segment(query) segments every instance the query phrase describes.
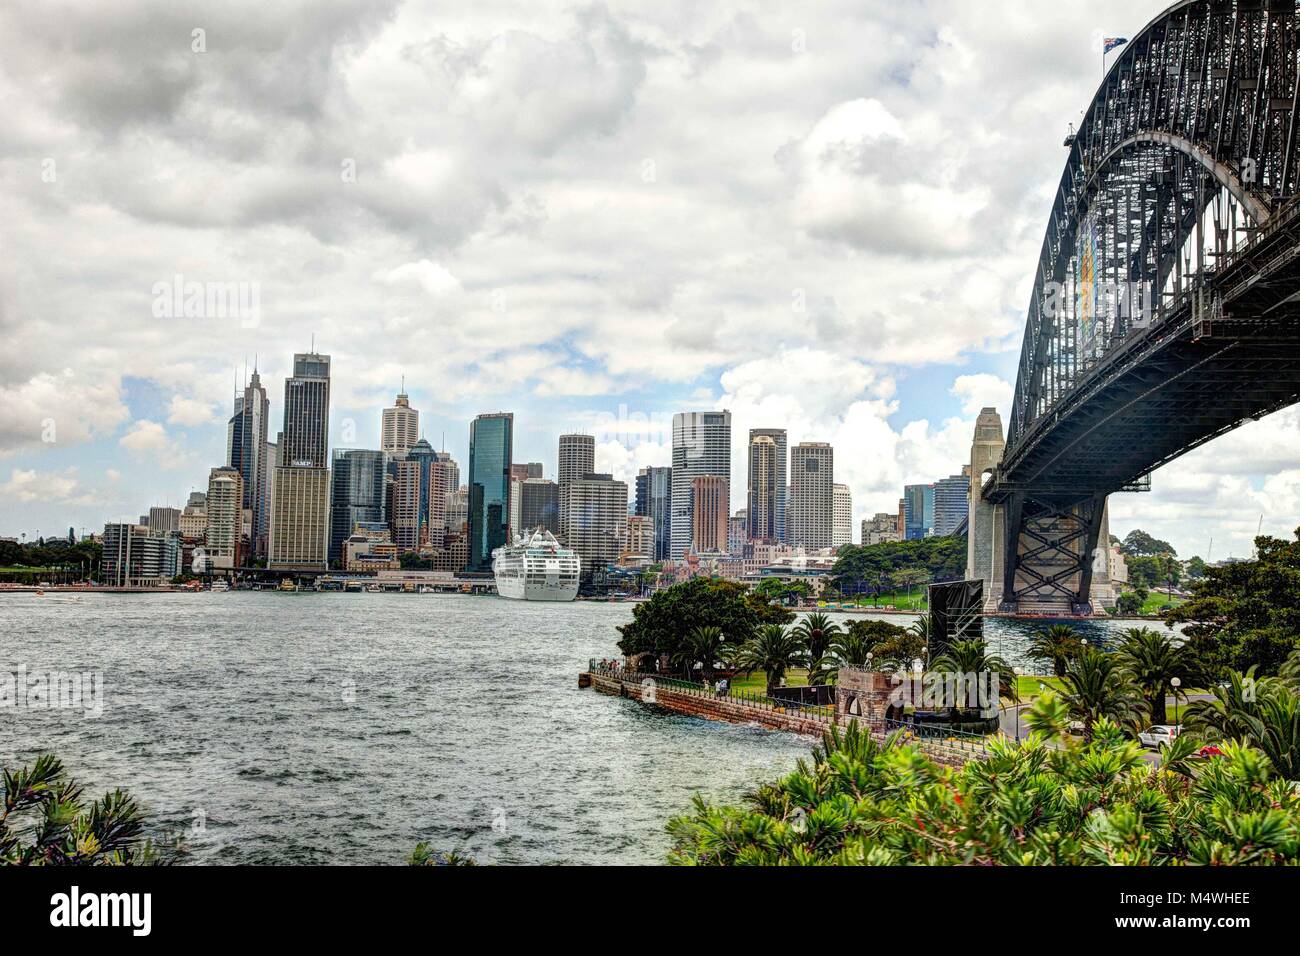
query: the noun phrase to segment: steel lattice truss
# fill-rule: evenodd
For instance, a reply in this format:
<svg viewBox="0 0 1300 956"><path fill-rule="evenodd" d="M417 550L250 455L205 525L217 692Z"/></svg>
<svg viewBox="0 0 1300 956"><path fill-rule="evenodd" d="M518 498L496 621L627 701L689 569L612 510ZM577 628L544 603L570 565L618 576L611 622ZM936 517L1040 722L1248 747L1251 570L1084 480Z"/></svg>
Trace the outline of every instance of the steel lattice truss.
<svg viewBox="0 0 1300 956"><path fill-rule="evenodd" d="M1069 146L1069 158L1055 198L1031 299L1003 466L988 493L996 499L1023 489L1080 499L1130 486L1158 466L1210 438L1300 397L1300 341L1290 298L1300 291L1300 272L1294 268L1296 211L1290 199L1300 190L1298 127L1300 36L1296 0L1194 0L1175 4L1131 42L1109 72Z"/></svg>

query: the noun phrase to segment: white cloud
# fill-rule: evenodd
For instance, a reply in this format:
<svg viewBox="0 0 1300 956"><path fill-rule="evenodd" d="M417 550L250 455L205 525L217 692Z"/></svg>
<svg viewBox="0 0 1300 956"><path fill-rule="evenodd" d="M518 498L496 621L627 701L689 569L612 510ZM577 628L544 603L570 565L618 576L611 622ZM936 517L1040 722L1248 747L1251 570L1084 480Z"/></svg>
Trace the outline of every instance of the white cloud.
<svg viewBox="0 0 1300 956"><path fill-rule="evenodd" d="M118 440L121 446L135 452L159 451L167 447L170 442L164 426L159 423L145 419L141 419L134 422L123 436Z"/></svg>
<svg viewBox="0 0 1300 956"><path fill-rule="evenodd" d="M178 395L174 395L171 400L168 423L188 427L198 426L215 420L212 405L203 401Z"/></svg>
<svg viewBox="0 0 1300 956"><path fill-rule="evenodd" d="M0 498L26 503L41 501L65 504L84 504L96 502L96 496L82 487L77 477L77 468L70 468L60 472L39 472L33 469L12 469L7 481L0 483Z"/></svg>

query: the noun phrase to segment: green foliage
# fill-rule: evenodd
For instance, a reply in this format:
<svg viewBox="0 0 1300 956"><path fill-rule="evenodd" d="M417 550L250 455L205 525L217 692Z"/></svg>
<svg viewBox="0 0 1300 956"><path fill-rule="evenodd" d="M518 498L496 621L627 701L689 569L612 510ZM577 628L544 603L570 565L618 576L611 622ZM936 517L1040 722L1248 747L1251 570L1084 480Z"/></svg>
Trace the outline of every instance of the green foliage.
<svg viewBox="0 0 1300 956"><path fill-rule="evenodd" d="M1147 592L1143 591L1126 591L1120 594L1116 601L1116 613L1121 616L1131 617L1141 615Z"/></svg>
<svg viewBox="0 0 1300 956"><path fill-rule="evenodd" d="M1143 690L1152 724L1166 723L1166 698L1174 690L1170 680L1177 677L1187 686L1196 675L1192 658L1180 644L1176 643L1172 634L1159 632L1146 628L1132 628L1123 632L1118 641L1115 652L1124 667Z"/></svg>
<svg viewBox="0 0 1300 956"><path fill-rule="evenodd" d="M431 849L426 843L422 842L417 845L407 861L409 866L476 866L477 862L471 857L463 855L456 851L442 851Z"/></svg>
<svg viewBox="0 0 1300 956"><path fill-rule="evenodd" d="M768 693L782 684L786 670L797 667L807 667L809 663L806 647L796 631L774 624L763 626L754 637L730 652L729 661L733 667L748 673L759 669L766 674Z"/></svg>
<svg viewBox="0 0 1300 956"><path fill-rule="evenodd" d="M128 865L160 862L151 845L143 839L143 818L137 803L120 789L87 804L82 799L83 788L65 777L62 763L50 753L39 756L30 767L3 770L3 809L0 815L0 864L22 866L79 865Z"/></svg>
<svg viewBox="0 0 1300 956"><path fill-rule="evenodd" d="M1125 537L1120 547L1121 552L1127 557L1162 557L1166 556L1177 557L1177 552L1169 542L1158 539L1139 529L1135 529Z"/></svg>
<svg viewBox="0 0 1300 956"><path fill-rule="evenodd" d="M841 632L841 628L824 613L816 612L808 615L795 626L795 633L803 644L811 661L816 662L823 657L831 644Z"/></svg>
<svg viewBox="0 0 1300 956"><path fill-rule="evenodd" d="M1103 719L1128 731L1136 731L1146 720L1148 711L1141 690L1119 655L1107 653L1086 645L1079 655L1070 661L1062 678L1063 688L1061 699L1071 717L1082 724L1084 740L1090 740L1094 736L1096 723Z"/></svg>
<svg viewBox="0 0 1300 956"><path fill-rule="evenodd" d="M1080 655L1086 645L1071 626L1058 623L1036 633L1027 650L1028 656L1032 659L1048 663L1052 666L1055 676L1064 677L1069 663Z"/></svg>
<svg viewBox="0 0 1300 956"><path fill-rule="evenodd" d="M831 575L834 585L844 594L875 594L892 590L899 585L958 580L964 576L966 560L966 537L935 537L924 539L884 543L868 546L845 546L840 549Z"/></svg>
<svg viewBox="0 0 1300 956"><path fill-rule="evenodd" d="M1137 590L1157 590L1172 583L1176 588L1180 583L1182 574L1181 566L1177 561L1165 556L1135 556L1126 559L1129 583Z"/></svg>
<svg viewBox="0 0 1300 956"><path fill-rule="evenodd" d="M1188 646L1202 671L1209 677L1222 678L1230 671L1245 672L1255 667L1261 675L1274 675L1300 643L1300 530L1294 542L1265 536L1256 539L1258 558L1206 569L1204 578L1194 584L1192 600L1166 613L1165 620L1171 624L1183 623Z"/></svg>
<svg viewBox="0 0 1300 956"><path fill-rule="evenodd" d="M1140 747L1106 720L1099 722L1092 742L1053 749L1039 733L1020 746L1006 740L992 744L990 758L953 769L940 767L897 737L877 741L853 724L843 733L832 727L809 761L800 761L793 773L748 795L741 806L713 805L697 796L692 813L670 821L671 863L682 865L1064 865L1277 864L1300 858L1300 796L1274 777L1264 755L1244 745L1226 744L1223 756L1203 761L1186 753L1175 754L1178 769L1147 767ZM1053 705L1064 719L1061 702L1040 701L1050 723Z"/></svg>
<svg viewBox="0 0 1300 956"><path fill-rule="evenodd" d="M1013 667L1002 657L989 653L987 642L973 639L953 641L945 652L931 661L928 668L930 672L957 674L997 674L999 679L999 696L1018 700L1019 691Z"/></svg>
<svg viewBox="0 0 1300 956"><path fill-rule="evenodd" d="M698 627L715 627L720 629L728 645L737 645L751 639L764 624L787 624L795 618L793 613L749 592L743 584L707 577L698 577L659 591L649 600L634 607L632 622L618 627L622 637L618 644L624 654L631 655L648 652L672 657L679 654L682 645Z"/></svg>
<svg viewBox="0 0 1300 956"><path fill-rule="evenodd" d="M1251 670L1244 675L1232 671L1224 685L1212 688L1213 699L1194 701L1188 705L1183 724L1187 731L1212 742L1231 740L1242 741L1256 747L1267 757L1276 773L1288 780L1300 782L1300 699L1297 682L1286 677L1256 677ZM1300 665L1300 651L1288 663L1287 674L1293 673Z"/></svg>
<svg viewBox="0 0 1300 956"><path fill-rule="evenodd" d="M812 596L812 586L806 581L787 581L774 577L768 577L754 587L753 593L770 602L781 603L796 603Z"/></svg>

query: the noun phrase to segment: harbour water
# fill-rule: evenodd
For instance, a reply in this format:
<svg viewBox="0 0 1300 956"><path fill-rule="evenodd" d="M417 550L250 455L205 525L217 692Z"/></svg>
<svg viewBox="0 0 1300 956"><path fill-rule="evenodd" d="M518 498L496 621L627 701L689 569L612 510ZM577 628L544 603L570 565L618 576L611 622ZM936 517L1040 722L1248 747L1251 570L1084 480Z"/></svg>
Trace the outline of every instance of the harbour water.
<svg viewBox="0 0 1300 956"><path fill-rule="evenodd" d="M617 625L631 619L632 604L540 604L456 595L218 593L0 595L0 673L96 672L103 675L103 712L25 707L0 709L0 762L9 767L52 750L91 794L122 786L144 803L166 840L179 840L188 863L400 864L419 840L491 863L657 863L665 859L667 819L689 810L692 794L731 799L758 782L787 771L808 751L809 741L784 734L665 714L577 688L576 675L591 657L616 656ZM1034 627L1023 622L989 621L992 646L1017 664Z"/></svg>

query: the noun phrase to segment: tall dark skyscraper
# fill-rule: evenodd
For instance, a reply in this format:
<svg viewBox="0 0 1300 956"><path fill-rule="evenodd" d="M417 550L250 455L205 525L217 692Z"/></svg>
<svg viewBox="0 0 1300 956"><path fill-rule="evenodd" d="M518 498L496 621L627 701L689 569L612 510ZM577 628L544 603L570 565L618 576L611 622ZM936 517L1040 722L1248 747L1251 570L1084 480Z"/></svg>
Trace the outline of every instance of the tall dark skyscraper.
<svg viewBox="0 0 1300 956"><path fill-rule="evenodd" d="M785 429L751 429L749 433L750 446L749 501L748 531L750 539L758 539L755 529L754 505L755 475L753 468L753 446L757 438L770 438L775 445L775 459L770 472L765 476L772 482L770 509L765 512L768 522L763 528L763 537L774 542L785 542L787 538L787 508L789 500L788 483L788 437Z"/></svg>
<svg viewBox="0 0 1300 956"><path fill-rule="evenodd" d="M242 393L235 396L234 413L228 423L227 465L239 472L242 480L243 507L252 513L252 536L246 558L265 557L269 522L270 467L267 438L269 411L269 401L256 367Z"/></svg>
<svg viewBox="0 0 1300 956"><path fill-rule="evenodd" d="M650 467L641 470L636 479L635 515L651 518L654 540L652 556L655 561L667 560L670 556L671 542L672 492L672 467Z"/></svg>
<svg viewBox="0 0 1300 956"><path fill-rule="evenodd" d="M471 424L468 471L469 511L469 556L466 571L473 573L491 573L492 551L509 543L510 500L513 429L513 416L510 412L479 415Z"/></svg>
<svg viewBox="0 0 1300 956"><path fill-rule="evenodd" d="M330 394L330 356L313 353L295 354L293 376L286 380L283 440L280 450L281 465L291 467L327 468L329 464L328 451L328 418Z"/></svg>
<svg viewBox="0 0 1300 956"><path fill-rule="evenodd" d="M343 544L360 522L384 522L386 518L385 497L385 457L383 452L376 450L348 449L334 449L331 477L330 532L329 560L332 565L344 561Z"/></svg>

